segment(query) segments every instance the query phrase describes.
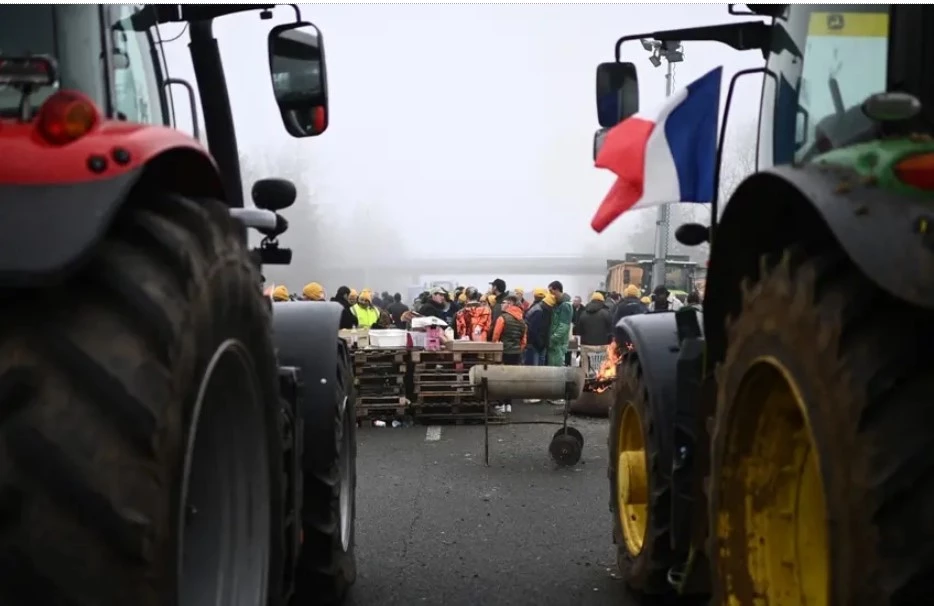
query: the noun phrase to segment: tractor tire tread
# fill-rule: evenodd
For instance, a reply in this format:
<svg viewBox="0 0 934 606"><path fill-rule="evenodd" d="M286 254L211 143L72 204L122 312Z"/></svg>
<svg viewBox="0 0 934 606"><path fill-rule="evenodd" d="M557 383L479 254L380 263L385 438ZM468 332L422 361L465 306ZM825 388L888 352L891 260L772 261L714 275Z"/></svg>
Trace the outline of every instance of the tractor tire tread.
<svg viewBox="0 0 934 606"><path fill-rule="evenodd" d="M724 386L737 383L759 338L771 338L796 357L802 380L820 397L805 398L821 462L829 518L831 606L848 606L854 604L904 606L926 602L934 589L934 518L930 513L934 497L934 417L929 405L934 388L934 358L930 356L934 335L934 312L906 304L877 287L835 247L814 255L795 245L779 256L763 257L759 279L744 283L741 313L728 322L728 348L722 367L713 437L712 476L707 479L711 495L711 529L716 517L720 455L730 417L724 410L730 398ZM712 539L709 553L716 572L720 545Z"/></svg>
<svg viewBox="0 0 934 606"><path fill-rule="evenodd" d="M672 587L668 580L668 573L674 562L674 554L671 548L671 508L670 471L664 468L665 453L661 452L662 445L658 439L653 439L658 426L666 426L674 421L663 411L659 411L649 402L647 388L644 384L638 361L625 362L621 364L616 387L616 397L610 411L610 429L608 438L610 494L610 508L613 519L613 536L617 549L617 562L620 573L630 590L645 596L671 595ZM641 419L645 426L643 433L648 461L647 466L648 494L646 534L641 552L635 556L629 552L625 542L624 533L617 509L617 438L623 410L628 400L626 394L632 394L632 405L637 407ZM670 452L666 458L671 463Z"/></svg>
<svg viewBox="0 0 934 606"><path fill-rule="evenodd" d="M4 605L85 606L161 606L175 601L178 484L190 406L210 346L221 321L244 324L241 331L250 345L269 343L268 350L254 352L260 374L275 378L268 314L258 292L259 276L247 257L242 235L220 202L191 200L172 194L134 192L87 263L59 285L37 290L7 292L0 299L0 600Z"/></svg>

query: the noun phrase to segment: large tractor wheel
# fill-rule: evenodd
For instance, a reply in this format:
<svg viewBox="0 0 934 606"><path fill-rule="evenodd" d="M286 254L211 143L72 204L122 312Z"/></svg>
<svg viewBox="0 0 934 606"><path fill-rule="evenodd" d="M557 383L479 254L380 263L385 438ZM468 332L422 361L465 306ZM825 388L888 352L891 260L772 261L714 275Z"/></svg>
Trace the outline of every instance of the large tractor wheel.
<svg viewBox="0 0 934 606"><path fill-rule="evenodd" d="M222 204L196 203L172 194L131 200L87 266L64 284L40 290L4 293L0 303L0 600L4 605L51 604L93 604L97 606L148 606L220 604L251 606L276 602L282 570L282 462L276 365L270 338L269 314L259 293L259 275L249 262L241 234Z"/></svg>
<svg viewBox="0 0 934 606"><path fill-rule="evenodd" d="M673 588L668 581L668 573L673 564L673 556L670 544L671 512L670 472L672 463L671 434L674 423L674 409L668 410L662 401L650 398L642 377L638 362L623 362L616 386L616 399L610 412L609 455L610 509L613 515L613 535L617 550L617 565L628 587L639 593L653 595L669 593Z"/></svg>
<svg viewBox="0 0 934 606"><path fill-rule="evenodd" d="M338 351L337 382L334 386L334 395L332 401L316 403L310 410L315 419L311 425L329 430L331 439L305 441L305 450L311 449L318 470L306 470L304 474L303 516L304 540L297 573L297 606L341 604L356 579L356 563L354 551L355 531L356 451L356 419L351 364L345 343L336 337ZM306 424L306 437L310 431Z"/></svg>
<svg viewBox="0 0 934 606"><path fill-rule="evenodd" d="M903 304L874 287L840 252L808 257L796 252L786 252L778 263L764 263L758 283L744 285L741 313L728 324L728 350L719 374L718 401L714 422L710 491L711 552L716 590L714 604L824 605L828 606L926 604L934 588L934 516L934 413L931 404L934 391L934 314Z"/></svg>

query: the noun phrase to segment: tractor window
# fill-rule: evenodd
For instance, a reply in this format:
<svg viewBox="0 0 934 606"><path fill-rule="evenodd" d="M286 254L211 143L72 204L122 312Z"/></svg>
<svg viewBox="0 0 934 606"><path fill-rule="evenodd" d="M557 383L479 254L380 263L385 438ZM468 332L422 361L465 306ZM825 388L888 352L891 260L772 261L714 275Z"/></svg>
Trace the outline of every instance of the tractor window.
<svg viewBox="0 0 934 606"><path fill-rule="evenodd" d="M764 112L772 111L771 121L764 113L762 128L771 128L772 155L774 163L804 162L821 153L859 140L874 131L874 125L861 111L860 106L868 96L886 89L889 17L887 5L791 5L787 20L778 20L776 27L785 28L793 43L791 48L774 48L769 58L769 66L777 76L772 103L764 96Z"/></svg>
<svg viewBox="0 0 934 606"><path fill-rule="evenodd" d="M112 25L115 107L119 115L129 121L144 124L170 125L164 101L165 97L161 85L162 80L159 53L151 30L135 31L130 18L141 9L133 5L113 5L109 7Z"/></svg>
<svg viewBox="0 0 934 606"><path fill-rule="evenodd" d="M100 13L97 5L26 5L6 4L0 6L0 56L12 56L48 55L57 62L61 88L82 91L101 107L106 108L100 44ZM16 117L21 95L11 87L0 87L0 117ZM29 99L33 107L39 106L56 89L49 87L35 92Z"/></svg>

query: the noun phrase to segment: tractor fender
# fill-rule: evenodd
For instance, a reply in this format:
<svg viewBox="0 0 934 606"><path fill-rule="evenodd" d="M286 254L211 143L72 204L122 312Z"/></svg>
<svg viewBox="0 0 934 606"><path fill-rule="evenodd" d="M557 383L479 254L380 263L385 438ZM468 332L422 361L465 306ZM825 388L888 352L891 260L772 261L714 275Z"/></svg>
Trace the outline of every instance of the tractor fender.
<svg viewBox="0 0 934 606"><path fill-rule="evenodd" d="M51 146L36 135L31 124L4 126L0 141L0 211L5 219L0 224L0 287L24 287L39 286L60 280L87 258L107 232L116 213L137 186L144 192L153 187L192 197L225 198L218 170L210 155L197 141L174 129L107 120L80 139L62 147Z"/></svg>
<svg viewBox="0 0 934 606"><path fill-rule="evenodd" d="M339 303L329 302L294 301L273 303L273 319L274 341L280 365L299 367L302 384L300 390L301 395L300 414L304 424L304 445L303 462L305 471L320 470L327 471L332 462L330 451L323 454L325 460L319 460L317 445L331 444L334 439L334 423L340 420L335 408L335 385L344 379L352 381L352 377L342 377L340 372L341 356L346 356L346 350L338 336L342 307ZM351 385L344 385L344 393L348 393ZM352 403L336 403L341 407Z"/></svg>
<svg viewBox="0 0 934 606"><path fill-rule="evenodd" d="M726 346L725 321L740 311L743 279L758 280L760 257L769 254L777 254L794 243L817 248L834 241L866 277L882 290L911 304L930 309L934 308L934 239L924 233L925 222L934 223L934 211L928 198L891 191L872 185L847 167L810 164L798 167L788 166L773 167L748 177L736 189L726 206L712 243L704 306L704 325L710 361L722 361Z"/></svg>
<svg viewBox="0 0 934 606"><path fill-rule="evenodd" d="M649 398L655 401L656 405L668 410L674 410L676 405L677 385L677 366L679 346L676 322L674 311L631 315L622 318L616 326L614 332L617 342L629 341L633 344L634 352L637 357ZM667 448L671 447L673 428L661 428L662 439Z"/></svg>

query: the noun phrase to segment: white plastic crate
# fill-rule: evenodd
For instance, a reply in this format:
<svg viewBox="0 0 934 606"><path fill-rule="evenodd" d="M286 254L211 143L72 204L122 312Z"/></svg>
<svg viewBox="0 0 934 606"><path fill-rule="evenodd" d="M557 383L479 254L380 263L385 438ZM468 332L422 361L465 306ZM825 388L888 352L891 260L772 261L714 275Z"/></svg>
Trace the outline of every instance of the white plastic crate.
<svg viewBox="0 0 934 606"><path fill-rule="evenodd" d="M407 331L400 329L371 329L369 332L369 342L371 348L386 349L406 348L407 344Z"/></svg>

